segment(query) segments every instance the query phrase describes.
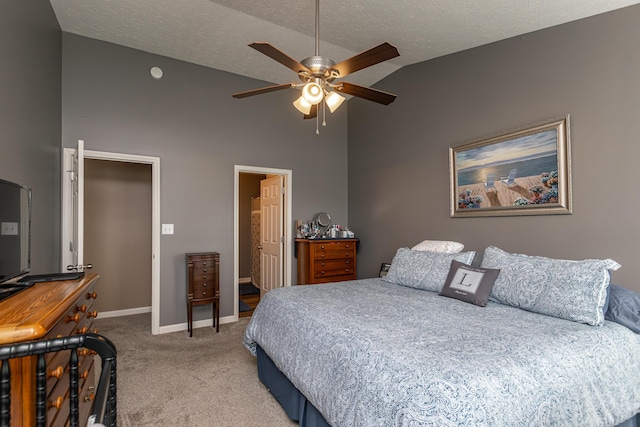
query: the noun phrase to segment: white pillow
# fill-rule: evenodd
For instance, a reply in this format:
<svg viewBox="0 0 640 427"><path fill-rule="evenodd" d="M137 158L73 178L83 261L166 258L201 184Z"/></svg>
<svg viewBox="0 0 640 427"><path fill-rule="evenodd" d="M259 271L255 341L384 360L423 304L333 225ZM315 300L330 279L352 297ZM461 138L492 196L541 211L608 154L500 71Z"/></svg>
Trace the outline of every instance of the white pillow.
<svg viewBox="0 0 640 427"><path fill-rule="evenodd" d="M424 241L414 246L411 250L422 251L434 252L441 253L457 253L461 252L464 247L462 243L450 241L424 240Z"/></svg>

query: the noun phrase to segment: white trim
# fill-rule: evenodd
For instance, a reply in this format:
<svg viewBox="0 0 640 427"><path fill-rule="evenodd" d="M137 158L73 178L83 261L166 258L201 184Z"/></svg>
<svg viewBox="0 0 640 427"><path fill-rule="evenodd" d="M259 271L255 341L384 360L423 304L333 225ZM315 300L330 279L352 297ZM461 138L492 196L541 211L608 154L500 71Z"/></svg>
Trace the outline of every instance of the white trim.
<svg viewBox="0 0 640 427"><path fill-rule="evenodd" d="M242 278L239 278L238 281L239 284L247 283L251 283L252 282L251 277L246 277Z"/></svg>
<svg viewBox="0 0 640 427"><path fill-rule="evenodd" d="M119 153L85 150L83 158L134 163L149 164L152 166L152 277L151 314L152 312L151 331L153 335L159 334L160 328L160 216L160 158L156 157ZM65 236L64 232L68 230L69 218L63 208L62 228L63 232L62 236ZM67 203L65 197L68 197L65 191L65 181L63 178L63 203ZM74 149L64 148L64 156L65 160L68 152L73 153ZM63 167L63 175L66 169Z"/></svg>
<svg viewBox="0 0 640 427"><path fill-rule="evenodd" d="M233 321L238 321L239 317L239 309L238 305L239 295L239 226L238 218L239 214L239 181L240 173L269 174L280 175L285 176L285 195L284 224L283 231L285 244L283 250L284 266L283 285L286 287L291 286L291 259L293 252L292 223L291 224L292 212L292 170L269 168L252 166L234 165L234 277L234 310Z"/></svg>
<svg viewBox="0 0 640 427"><path fill-rule="evenodd" d="M140 314L149 313L153 310L151 306L141 307L128 309L118 310L103 312L98 312L98 318L102 319L109 318L126 316Z"/></svg>

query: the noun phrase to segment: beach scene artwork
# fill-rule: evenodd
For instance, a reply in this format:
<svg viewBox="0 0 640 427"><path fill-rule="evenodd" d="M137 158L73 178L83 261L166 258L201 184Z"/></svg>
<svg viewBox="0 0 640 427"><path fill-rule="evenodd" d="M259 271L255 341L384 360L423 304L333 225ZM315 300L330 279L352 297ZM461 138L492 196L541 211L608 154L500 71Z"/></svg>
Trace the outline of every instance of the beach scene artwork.
<svg viewBox="0 0 640 427"><path fill-rule="evenodd" d="M454 213L474 211L528 210L559 205L558 184L563 175L559 176L559 152L562 152L564 139L559 126L551 126L531 132L520 132L511 136L474 143L452 150L453 172L452 177L454 188L452 193L455 197Z"/></svg>

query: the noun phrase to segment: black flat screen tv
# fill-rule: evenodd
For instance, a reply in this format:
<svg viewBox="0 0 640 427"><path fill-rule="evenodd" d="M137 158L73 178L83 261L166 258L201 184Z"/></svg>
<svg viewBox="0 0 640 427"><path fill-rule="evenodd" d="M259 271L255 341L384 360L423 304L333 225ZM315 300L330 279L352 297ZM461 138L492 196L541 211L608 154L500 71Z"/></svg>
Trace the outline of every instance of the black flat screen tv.
<svg viewBox="0 0 640 427"><path fill-rule="evenodd" d="M15 183L0 179L0 284L27 273L31 270L31 189Z"/></svg>

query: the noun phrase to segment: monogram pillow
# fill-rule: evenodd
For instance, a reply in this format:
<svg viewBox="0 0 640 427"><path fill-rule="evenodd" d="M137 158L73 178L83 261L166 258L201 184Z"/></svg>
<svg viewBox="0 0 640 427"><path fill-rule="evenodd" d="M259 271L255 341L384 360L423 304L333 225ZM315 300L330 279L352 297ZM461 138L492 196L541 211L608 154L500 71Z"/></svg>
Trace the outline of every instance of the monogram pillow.
<svg viewBox="0 0 640 427"><path fill-rule="evenodd" d="M487 304L491 290L500 270L496 269L490 269L476 268L452 259L450 270L440 295L453 298L483 307Z"/></svg>
<svg viewBox="0 0 640 427"><path fill-rule="evenodd" d="M555 259L543 257L509 253L495 247L487 247L480 267L500 269L500 273L491 291L490 300L538 313L596 326L601 325L604 321L604 309L610 278L609 270L617 270L621 265L610 259L601 260L593 259L578 261Z"/></svg>

